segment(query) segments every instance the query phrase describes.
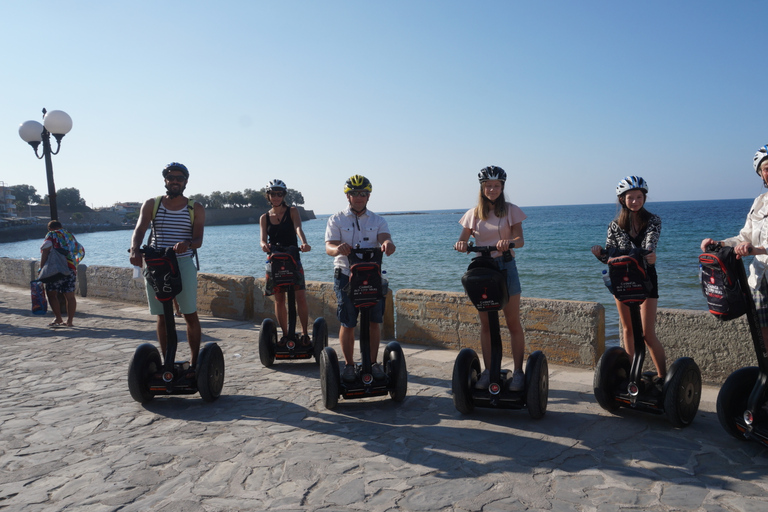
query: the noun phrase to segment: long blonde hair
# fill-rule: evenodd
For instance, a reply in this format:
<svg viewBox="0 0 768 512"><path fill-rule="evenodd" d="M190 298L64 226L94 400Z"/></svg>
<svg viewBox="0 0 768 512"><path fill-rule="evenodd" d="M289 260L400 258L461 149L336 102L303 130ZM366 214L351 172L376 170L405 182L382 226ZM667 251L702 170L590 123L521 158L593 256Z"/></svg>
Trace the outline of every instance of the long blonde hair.
<svg viewBox="0 0 768 512"><path fill-rule="evenodd" d="M502 186L502 190L494 205L483 193L483 183L480 184L480 188L477 206L475 208L475 217L481 220L488 220L492 205L493 206L493 210L497 218L504 218L506 215L506 200L504 192L505 186L505 182L501 180Z"/></svg>

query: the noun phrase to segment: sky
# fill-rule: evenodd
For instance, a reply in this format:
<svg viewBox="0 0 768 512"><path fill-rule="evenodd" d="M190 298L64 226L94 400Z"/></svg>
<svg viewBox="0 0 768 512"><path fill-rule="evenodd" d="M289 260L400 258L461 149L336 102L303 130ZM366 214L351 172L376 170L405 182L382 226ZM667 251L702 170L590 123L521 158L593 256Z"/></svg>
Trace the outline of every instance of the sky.
<svg viewBox="0 0 768 512"><path fill-rule="evenodd" d="M499 165L508 172L507 199L523 207L615 202L615 186L624 175L642 175L650 186L648 202L665 201L756 197L763 188L750 163L756 150L768 142L768 80L767 1L559 1L343 0L95 1L7 0L0 4L0 70L0 180L7 185L29 184L42 196L48 192L44 164L18 136L18 125L29 119L41 121L41 109L67 111L74 123L53 163L56 188L76 187L91 208L144 199L163 193L162 168L171 161L183 162L191 171L187 194L259 189L278 178L303 194L306 207L320 215L344 208L343 184L350 175L363 174L374 184L369 209L383 212L470 208L477 202L477 171L488 165Z"/></svg>

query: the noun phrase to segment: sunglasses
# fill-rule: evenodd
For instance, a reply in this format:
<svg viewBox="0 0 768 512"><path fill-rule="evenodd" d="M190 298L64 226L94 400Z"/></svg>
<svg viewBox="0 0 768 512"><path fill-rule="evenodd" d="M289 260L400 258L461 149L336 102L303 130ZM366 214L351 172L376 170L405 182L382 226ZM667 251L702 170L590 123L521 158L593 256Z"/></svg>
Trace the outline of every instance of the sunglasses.
<svg viewBox="0 0 768 512"><path fill-rule="evenodd" d="M367 191L352 191L348 192L348 194L353 197L367 197L369 196L369 192Z"/></svg>
<svg viewBox="0 0 768 512"><path fill-rule="evenodd" d="M165 179L170 182L183 182L187 180L187 178L182 175L167 175Z"/></svg>
<svg viewBox="0 0 768 512"><path fill-rule="evenodd" d="M268 194L272 196L280 197L284 197L286 194L285 192L279 191L269 191Z"/></svg>

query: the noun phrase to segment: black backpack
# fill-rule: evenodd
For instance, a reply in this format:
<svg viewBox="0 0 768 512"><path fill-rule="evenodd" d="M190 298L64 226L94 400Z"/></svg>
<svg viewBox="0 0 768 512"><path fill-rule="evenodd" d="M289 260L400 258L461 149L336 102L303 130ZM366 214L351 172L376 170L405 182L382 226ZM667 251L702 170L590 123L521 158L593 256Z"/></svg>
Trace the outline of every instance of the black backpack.
<svg viewBox="0 0 768 512"><path fill-rule="evenodd" d="M297 261L298 255L298 247L290 246L286 248L276 247L274 251L270 253L268 260L269 260L273 286L275 290L292 286L296 283L297 275L300 271Z"/></svg>
<svg viewBox="0 0 768 512"><path fill-rule="evenodd" d="M385 296L385 282L382 278L381 269L382 254L380 250L373 253L361 253L365 256L361 256L353 251L348 257L350 268L349 282L345 290L356 308L373 307Z"/></svg>
<svg viewBox="0 0 768 512"><path fill-rule="evenodd" d="M509 299L507 287L506 270L501 271L496 263L492 258L480 256L472 260L466 272L462 277L462 284L466 293L478 311L498 311L504 308Z"/></svg>
<svg viewBox="0 0 768 512"><path fill-rule="evenodd" d="M651 290L652 285L649 278L643 253L641 249L636 248L625 254L621 254L610 258L608 262L612 291L615 297L622 303L644 302Z"/></svg>
<svg viewBox="0 0 768 512"><path fill-rule="evenodd" d="M156 249L145 245L143 248L145 267L143 272L154 291L158 301L162 302L166 302L172 299L182 291L182 283L176 255L172 247L161 249Z"/></svg>
<svg viewBox="0 0 768 512"><path fill-rule="evenodd" d="M715 250L706 252L699 256L699 261L701 265L701 281L702 291L707 301L709 310L715 317L723 321L735 319L746 313L747 303L737 273L737 265L741 264L737 259L732 247L721 247Z"/></svg>

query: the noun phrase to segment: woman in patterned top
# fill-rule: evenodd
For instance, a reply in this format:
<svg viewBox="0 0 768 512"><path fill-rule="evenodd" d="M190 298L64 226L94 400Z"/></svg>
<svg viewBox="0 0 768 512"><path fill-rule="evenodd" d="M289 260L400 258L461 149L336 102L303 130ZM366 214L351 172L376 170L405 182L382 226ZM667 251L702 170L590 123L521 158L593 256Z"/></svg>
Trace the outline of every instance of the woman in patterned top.
<svg viewBox="0 0 768 512"><path fill-rule="evenodd" d="M655 328L658 299L658 284L655 266L656 258L656 250L661 230L661 219L644 208L648 189L646 181L640 176L627 176L619 182L616 191L621 209L618 217L611 222L608 228L606 247L596 245L590 250L603 264L608 262L608 249L617 248L623 251L638 248L650 251L645 257L648 274L652 287L648 297L641 306L641 315L644 338L657 372L653 383L660 387L666 374L666 358L664 349L656 335ZM622 327L624 348L631 359L634 355L634 340L629 307L616 299L617 307Z"/></svg>

